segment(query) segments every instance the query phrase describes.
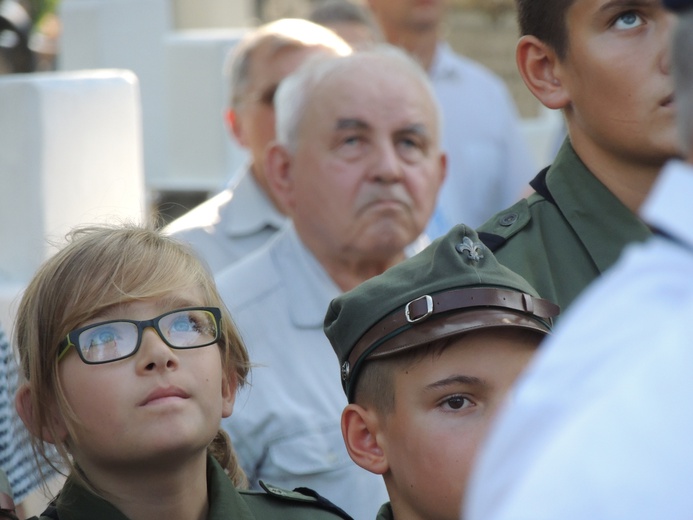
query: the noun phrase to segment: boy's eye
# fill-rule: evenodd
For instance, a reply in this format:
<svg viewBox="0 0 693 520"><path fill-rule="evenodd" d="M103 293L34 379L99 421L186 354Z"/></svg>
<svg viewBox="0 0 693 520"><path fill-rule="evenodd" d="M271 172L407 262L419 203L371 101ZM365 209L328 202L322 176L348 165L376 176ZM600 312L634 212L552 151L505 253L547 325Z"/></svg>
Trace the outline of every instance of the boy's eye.
<svg viewBox="0 0 693 520"><path fill-rule="evenodd" d="M440 404L444 408L454 410L458 410L474 406L474 403L468 398L461 395L456 395L445 398Z"/></svg>
<svg viewBox="0 0 693 520"><path fill-rule="evenodd" d="M640 15L633 11L629 11L618 16L613 24L616 29L628 29L640 26L645 22Z"/></svg>

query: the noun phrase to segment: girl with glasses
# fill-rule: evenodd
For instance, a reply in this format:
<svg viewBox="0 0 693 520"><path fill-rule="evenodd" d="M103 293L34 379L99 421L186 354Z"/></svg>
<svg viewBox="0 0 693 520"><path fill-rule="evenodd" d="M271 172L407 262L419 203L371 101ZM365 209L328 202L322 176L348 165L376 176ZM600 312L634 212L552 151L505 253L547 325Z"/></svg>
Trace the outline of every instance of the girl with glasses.
<svg viewBox="0 0 693 520"><path fill-rule="evenodd" d="M320 497L266 487L266 492L240 491L246 480L235 459L229 439L220 428L221 419L231 415L237 389L245 383L250 369L247 353L208 271L189 248L159 233L136 226L84 228L71 233L68 245L45 263L36 274L22 298L16 324L17 343L25 381L17 393L16 404L20 416L33 435L36 453L48 459L56 451L59 457L49 462L67 476L66 485L40 518L120 520L170 519L201 520L285 518L290 519L320 519L349 518Z"/></svg>

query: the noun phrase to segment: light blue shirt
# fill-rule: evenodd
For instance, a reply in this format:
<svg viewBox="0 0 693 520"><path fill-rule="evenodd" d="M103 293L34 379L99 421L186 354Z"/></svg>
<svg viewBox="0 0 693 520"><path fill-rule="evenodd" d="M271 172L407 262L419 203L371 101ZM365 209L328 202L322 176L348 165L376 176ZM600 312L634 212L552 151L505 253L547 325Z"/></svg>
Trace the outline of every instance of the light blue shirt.
<svg viewBox="0 0 693 520"><path fill-rule="evenodd" d="M381 504L388 498L382 477L372 474L353 463L347 453L340 429L341 413L347 402L340 383L339 361L323 332L323 321L329 302L341 292L316 259L305 247L290 223L267 245L218 275L218 287L248 348L253 367L249 385L238 394L233 415L223 421L224 428L229 432L243 468L254 487L259 479L287 489L305 486L313 489L358 519L374 518Z"/></svg>
<svg viewBox="0 0 693 520"><path fill-rule="evenodd" d="M445 233L453 226L462 223L475 229L497 212L504 209L520 199L529 182L539 172L520 128L520 120L513 100L502 79L478 63L454 53L448 44L440 42L437 48L429 74L441 111L443 122L442 146L448 156L447 175L439 194L437 207L426 231L432 240Z"/></svg>
<svg viewBox="0 0 693 520"><path fill-rule="evenodd" d="M266 243L286 223L286 217L280 213L258 184L249 169L244 170L232 180L228 188L191 210L165 227L164 232L190 244L207 263L213 273L217 273Z"/></svg>

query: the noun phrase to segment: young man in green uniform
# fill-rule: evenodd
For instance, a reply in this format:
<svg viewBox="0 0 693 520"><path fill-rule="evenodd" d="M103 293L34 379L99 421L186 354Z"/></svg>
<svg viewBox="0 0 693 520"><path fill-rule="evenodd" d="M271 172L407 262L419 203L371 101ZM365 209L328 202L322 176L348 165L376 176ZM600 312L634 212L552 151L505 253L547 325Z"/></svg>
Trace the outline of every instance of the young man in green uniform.
<svg viewBox="0 0 693 520"><path fill-rule="evenodd" d="M515 380L550 329L552 317L559 311L556 305L539 298L526 281L498 263L473 230L461 224L418 255L399 264L331 301L325 320L325 331L341 363L342 384L349 401L342 415L342 433L351 458L364 469L383 476L390 500L378 513L377 520L457 520L473 458L489 424Z"/></svg>
<svg viewBox="0 0 693 520"><path fill-rule="evenodd" d="M559 304L564 310L589 283L613 264L628 243L648 238L651 230L635 215L666 160L678 154L674 115L673 84L669 68L670 35L676 19L656 0L614 2L610 0L517 0L519 25L522 35L517 47L518 68L528 88L549 109L562 109L569 134L553 163L531 182L536 193L493 217L479 228L479 235L501 262L527 279L540 295Z"/></svg>

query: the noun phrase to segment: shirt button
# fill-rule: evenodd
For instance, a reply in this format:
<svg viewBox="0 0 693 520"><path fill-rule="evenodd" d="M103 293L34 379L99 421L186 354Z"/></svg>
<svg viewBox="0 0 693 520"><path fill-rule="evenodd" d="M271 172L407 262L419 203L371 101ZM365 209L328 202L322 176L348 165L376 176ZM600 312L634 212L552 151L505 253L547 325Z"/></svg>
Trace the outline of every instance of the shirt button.
<svg viewBox="0 0 693 520"><path fill-rule="evenodd" d="M499 223L501 226L508 227L515 223L518 219L518 215L515 213L510 213L503 216L499 218Z"/></svg>

